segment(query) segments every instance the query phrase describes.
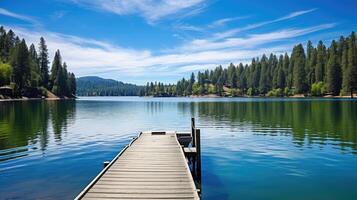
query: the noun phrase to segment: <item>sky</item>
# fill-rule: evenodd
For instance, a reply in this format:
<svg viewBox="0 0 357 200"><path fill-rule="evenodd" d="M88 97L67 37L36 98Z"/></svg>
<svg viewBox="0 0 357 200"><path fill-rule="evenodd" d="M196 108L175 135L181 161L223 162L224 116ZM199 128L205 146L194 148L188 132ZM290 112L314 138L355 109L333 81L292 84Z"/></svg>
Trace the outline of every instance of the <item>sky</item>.
<svg viewBox="0 0 357 200"><path fill-rule="evenodd" d="M41 36L45 38L52 61L55 50L60 49L63 60L68 64L68 70L74 72L77 77L92 75L138 84L144 84L148 81L159 81L167 83L174 83L182 77L189 77L192 72L208 69L212 69L219 65L225 67L232 63L249 63L252 58L272 53L279 54L291 52L293 46L299 43L305 44L310 39L315 45L320 39L328 45L333 40L357 30L357 0L297 0L293 1L281 0L262 1L258 0L111 0L0 0L0 24L7 29L11 29L19 36L25 39L28 45L34 43L37 47Z"/></svg>

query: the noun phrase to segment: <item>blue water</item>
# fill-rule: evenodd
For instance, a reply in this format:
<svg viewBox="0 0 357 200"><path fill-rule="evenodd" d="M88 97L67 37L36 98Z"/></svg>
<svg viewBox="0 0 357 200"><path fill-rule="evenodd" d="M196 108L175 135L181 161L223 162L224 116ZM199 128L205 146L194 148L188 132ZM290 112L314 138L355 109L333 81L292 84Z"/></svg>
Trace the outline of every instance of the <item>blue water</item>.
<svg viewBox="0 0 357 200"><path fill-rule="evenodd" d="M148 130L190 130L190 117L195 117L197 126L201 128L202 140L202 185L203 199L322 199L357 199L357 101L342 99L267 99L233 98L150 98L128 97L87 97L72 101L0 102L0 199L72 199L101 171L103 161L112 159L129 141L141 131Z"/></svg>

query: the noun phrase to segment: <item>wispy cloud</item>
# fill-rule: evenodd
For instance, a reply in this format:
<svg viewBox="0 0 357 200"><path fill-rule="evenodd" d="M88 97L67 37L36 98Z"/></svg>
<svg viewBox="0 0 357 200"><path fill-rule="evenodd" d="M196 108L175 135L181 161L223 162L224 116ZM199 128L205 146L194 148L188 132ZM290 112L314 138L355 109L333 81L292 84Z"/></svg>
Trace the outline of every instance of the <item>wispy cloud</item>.
<svg viewBox="0 0 357 200"><path fill-rule="evenodd" d="M225 18L214 21L210 24L209 23L208 27L213 28L223 26L228 23L234 21L238 20L245 19L249 18L249 16L241 16L239 17L235 17Z"/></svg>
<svg viewBox="0 0 357 200"><path fill-rule="evenodd" d="M221 39L233 36L238 33L244 31L246 31L254 29L267 25L274 23L279 22L297 17L314 11L318 9L308 9L310 10L306 10L298 11L294 12L282 17L275 19L267 21L257 23L248 25L241 28L230 29L230 30L214 34L212 38L216 40Z"/></svg>
<svg viewBox="0 0 357 200"><path fill-rule="evenodd" d="M28 16L15 13L10 11L3 8L0 8L0 15L2 15L18 19L24 21L28 22L34 25L39 25L40 23L36 20L33 18Z"/></svg>
<svg viewBox="0 0 357 200"><path fill-rule="evenodd" d="M89 0L70 0L75 3L92 9L110 12L116 14L121 15L125 15L136 14L141 16L145 18L149 23L153 23L163 18L163 17L172 16L175 14L176 17L184 17L187 15L193 15L197 14L201 12L201 6L204 0L187 0L183 1L169 0L123 0L119 1L95 0L87 1ZM180 15L176 15L179 13Z"/></svg>
<svg viewBox="0 0 357 200"><path fill-rule="evenodd" d="M213 29L219 27L221 27L225 25L230 22L242 19L245 19L249 17L250 16L239 16L241 17L236 17L224 18L216 20L207 25L203 26L197 26L189 24L185 24L183 23L174 25L174 28L177 29L185 31L190 31L203 32L209 29Z"/></svg>
<svg viewBox="0 0 357 200"><path fill-rule="evenodd" d="M245 37L239 37L229 38L219 41L212 41L208 39L198 39L194 40L187 44L181 47L181 51L188 51L190 52L208 50L215 50L220 49L235 48L238 46L243 49L248 47L251 48L255 48L259 45L261 45L283 40L285 39L294 38L311 33L331 28L335 26L335 23L329 23L327 24L323 24L311 27L298 29L285 29L267 33L257 34L252 34Z"/></svg>

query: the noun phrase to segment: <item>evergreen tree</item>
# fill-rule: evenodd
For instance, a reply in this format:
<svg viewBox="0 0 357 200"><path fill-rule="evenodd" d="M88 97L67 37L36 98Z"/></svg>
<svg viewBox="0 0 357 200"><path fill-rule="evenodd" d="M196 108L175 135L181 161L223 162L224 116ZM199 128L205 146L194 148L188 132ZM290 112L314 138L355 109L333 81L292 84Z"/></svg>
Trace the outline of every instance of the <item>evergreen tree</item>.
<svg viewBox="0 0 357 200"><path fill-rule="evenodd" d="M4 61L9 61L9 57L11 52L11 49L15 48L16 45L19 44L19 38L15 36L14 32L10 29L4 36L3 46L1 50L1 55Z"/></svg>
<svg viewBox="0 0 357 200"><path fill-rule="evenodd" d="M315 82L320 82L324 81L325 70L326 56L326 48L322 42L323 41L319 41L317 48L317 57L315 71Z"/></svg>
<svg viewBox="0 0 357 200"><path fill-rule="evenodd" d="M30 46L29 53L30 71L30 83L31 87L36 87L39 85L40 81L40 70L39 66L38 57L35 47L32 43Z"/></svg>
<svg viewBox="0 0 357 200"><path fill-rule="evenodd" d="M70 73L69 80L70 96L75 95L76 95L76 79L74 73Z"/></svg>
<svg viewBox="0 0 357 200"><path fill-rule="evenodd" d="M49 63L48 56L48 51L47 46L43 37L40 38L39 49L39 54L38 58L40 67L41 85L42 86L46 88L49 88L49 72L48 67Z"/></svg>
<svg viewBox="0 0 357 200"><path fill-rule="evenodd" d="M260 62L261 68L260 76L259 81L259 91L261 94L265 94L269 91L268 80L269 79L268 72L269 74L267 59L265 55L264 54Z"/></svg>
<svg viewBox="0 0 357 200"><path fill-rule="evenodd" d="M281 55L279 59L278 71L277 82L276 88L279 88L284 89L285 87L285 81L286 77L285 79L284 60L283 55Z"/></svg>
<svg viewBox="0 0 357 200"><path fill-rule="evenodd" d="M15 91L18 95L21 95L21 92L24 87L29 86L30 73L29 60L29 54L27 46L25 40L22 40L14 49L12 52L11 59L11 65L13 68L12 75L13 79L16 84Z"/></svg>
<svg viewBox="0 0 357 200"><path fill-rule="evenodd" d="M342 83L341 76L341 68L338 61L337 49L337 45L335 41L332 41L331 46L329 49L329 57L327 65L327 85L328 91L332 93L332 95L338 95L340 91L341 87L341 81Z"/></svg>
<svg viewBox="0 0 357 200"><path fill-rule="evenodd" d="M315 84L315 69L317 56L317 52L316 49L312 46L312 42L310 41L308 41L307 46L307 51L306 56L307 54L306 63L306 68L305 70L307 74L307 80L308 87L309 89L314 82Z"/></svg>
<svg viewBox="0 0 357 200"><path fill-rule="evenodd" d="M292 55L293 55L292 59L294 64L293 67L293 81L296 92L300 94L305 92L307 88L306 87L305 65L306 61L304 50L302 45L300 44L293 48L293 52Z"/></svg>
<svg viewBox="0 0 357 200"><path fill-rule="evenodd" d="M351 97L353 97L353 93L357 88L357 64L356 45L356 37L354 32L352 32L349 39L348 44L347 63L346 76L343 78L346 78L347 86L348 84L347 89L349 89Z"/></svg>
<svg viewBox="0 0 357 200"><path fill-rule="evenodd" d="M55 80L59 78L62 76L60 75L59 74L59 73L62 67L62 61L61 57L60 52L61 51L57 50L54 57L52 64L50 79L50 83L49 87L52 91L55 84ZM58 80L57 81L57 85L55 86L58 86Z"/></svg>

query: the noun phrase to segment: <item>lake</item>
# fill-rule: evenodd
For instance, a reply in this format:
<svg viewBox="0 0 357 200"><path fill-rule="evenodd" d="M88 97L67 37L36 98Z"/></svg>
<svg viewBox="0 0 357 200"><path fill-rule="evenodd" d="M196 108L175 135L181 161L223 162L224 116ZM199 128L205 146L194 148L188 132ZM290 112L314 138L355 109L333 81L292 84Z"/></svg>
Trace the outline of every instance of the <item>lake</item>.
<svg viewBox="0 0 357 200"><path fill-rule="evenodd" d="M357 199L357 100L341 99L298 99L232 98L151 98L129 97L84 97L77 100L49 101L0 102L0 199L73 199L102 169L103 161L110 160L135 136L141 131L150 130L190 130L190 118L195 116L197 127L201 128L202 158L202 185L203 199L278 200L289 199L298 200L305 199L324 200L328 199L353 200Z"/></svg>

